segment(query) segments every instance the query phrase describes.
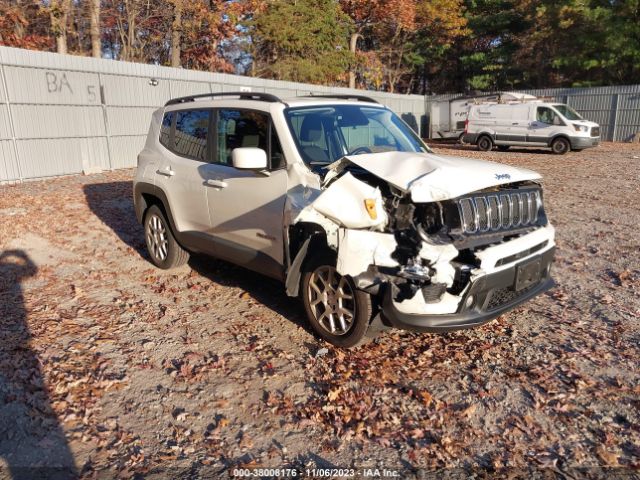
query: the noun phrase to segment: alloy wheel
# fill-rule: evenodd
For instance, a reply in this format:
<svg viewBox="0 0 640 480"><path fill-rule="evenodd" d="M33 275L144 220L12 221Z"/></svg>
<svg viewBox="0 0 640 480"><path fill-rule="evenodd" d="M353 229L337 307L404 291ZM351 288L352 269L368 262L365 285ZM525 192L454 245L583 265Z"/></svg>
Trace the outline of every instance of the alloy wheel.
<svg viewBox="0 0 640 480"><path fill-rule="evenodd" d="M319 267L313 272L309 281L307 294L311 311L315 319L322 328L331 334L340 336L348 333L354 324L356 312L356 306L354 292L350 283L346 277L340 275L333 266L324 266Z"/></svg>
<svg viewBox="0 0 640 480"><path fill-rule="evenodd" d="M169 242L167 234L167 229L163 220L158 215L152 214L147 222L147 242L150 252L156 260L162 262L167 259Z"/></svg>

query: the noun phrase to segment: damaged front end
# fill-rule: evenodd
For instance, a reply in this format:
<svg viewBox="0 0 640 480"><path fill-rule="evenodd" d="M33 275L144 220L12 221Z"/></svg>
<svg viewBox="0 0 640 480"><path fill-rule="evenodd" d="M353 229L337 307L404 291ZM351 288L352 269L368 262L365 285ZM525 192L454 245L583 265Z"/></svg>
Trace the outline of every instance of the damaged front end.
<svg viewBox="0 0 640 480"><path fill-rule="evenodd" d="M321 194L297 215L294 224L320 225L327 246L336 253L336 271L352 278L357 287L379 298L384 321L393 327L421 331L441 331L476 326L492 319L552 286L550 272L554 251L554 231L547 221L537 174L516 168L504 175L501 182L496 182L497 174L490 172L490 179L456 180L456 167L441 157L410 156L396 152L383 159L378 154L344 158L328 167ZM287 289L290 294L297 294L296 278L290 273L300 268L312 242L310 236L297 252L290 269ZM483 161L483 172L490 170Z"/></svg>

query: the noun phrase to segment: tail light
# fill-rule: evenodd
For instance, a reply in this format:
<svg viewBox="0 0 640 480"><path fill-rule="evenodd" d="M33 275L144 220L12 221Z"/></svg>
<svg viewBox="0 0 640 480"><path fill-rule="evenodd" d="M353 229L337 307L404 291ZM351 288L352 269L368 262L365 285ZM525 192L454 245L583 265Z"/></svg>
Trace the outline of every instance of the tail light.
<svg viewBox="0 0 640 480"><path fill-rule="evenodd" d="M467 134L468 132L468 127L469 121L470 120L466 119L464 125L465 125L464 129L464 133Z"/></svg>

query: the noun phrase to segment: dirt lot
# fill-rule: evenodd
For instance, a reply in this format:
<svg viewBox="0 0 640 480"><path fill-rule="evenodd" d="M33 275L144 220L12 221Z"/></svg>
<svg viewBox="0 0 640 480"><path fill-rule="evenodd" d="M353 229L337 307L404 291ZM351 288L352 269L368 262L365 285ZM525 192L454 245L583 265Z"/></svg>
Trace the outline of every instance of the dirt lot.
<svg viewBox="0 0 640 480"><path fill-rule="evenodd" d="M266 467L392 469L405 478L436 471L461 478L475 470L518 476L531 469L569 478L640 474L640 147L610 144L562 157L529 150L485 153L439 146L439 153L468 155L535 169L545 176L545 202L558 236L555 289L482 328L440 335L387 332L357 351L340 351L318 341L305 327L301 305L286 297L280 284L222 262L194 257L187 266L168 272L156 270L145 258L142 230L135 220L131 198L132 170L0 187L0 462L15 474L35 475L22 467L42 467L38 472L65 477L71 468L81 475L183 477L229 472L235 466Z"/></svg>

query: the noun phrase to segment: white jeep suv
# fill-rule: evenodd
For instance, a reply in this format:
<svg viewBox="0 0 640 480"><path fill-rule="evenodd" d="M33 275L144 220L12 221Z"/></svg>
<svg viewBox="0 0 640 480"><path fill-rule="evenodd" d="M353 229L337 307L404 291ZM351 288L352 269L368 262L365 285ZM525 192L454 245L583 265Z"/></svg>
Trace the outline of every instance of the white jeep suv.
<svg viewBox="0 0 640 480"><path fill-rule="evenodd" d="M555 249L554 230L546 218L539 175L533 171L471 159L435 155L408 126L389 109L361 96L301 97L283 100L269 94L245 92L197 95L172 100L154 113L145 147L139 155L134 194L136 216L143 225L151 262L164 269L186 263L189 251L208 254L283 281L289 296L301 296L310 324L320 337L337 346L350 347L385 327L434 332L471 327L484 323L553 286L550 271Z"/></svg>

